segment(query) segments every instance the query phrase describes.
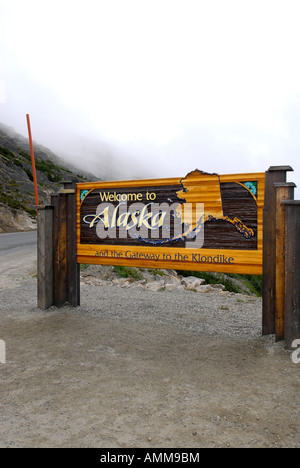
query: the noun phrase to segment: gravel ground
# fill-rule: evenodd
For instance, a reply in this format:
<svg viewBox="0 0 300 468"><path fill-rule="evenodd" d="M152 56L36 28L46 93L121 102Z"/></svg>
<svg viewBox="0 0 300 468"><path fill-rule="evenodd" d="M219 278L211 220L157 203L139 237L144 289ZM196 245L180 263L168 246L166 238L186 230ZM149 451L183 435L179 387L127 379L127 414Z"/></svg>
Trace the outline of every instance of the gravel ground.
<svg viewBox="0 0 300 468"><path fill-rule="evenodd" d="M134 447L187 448L216 447L300 447L299 380L300 365L293 364L290 355L280 343L274 343L274 337L261 337L261 299L219 291L199 294L191 291L153 291L131 288L81 284L81 307L51 308L45 312L36 308L36 282L32 265L18 272L10 268L10 277L4 275L0 288L1 339L6 342L6 364L0 364L1 384L0 394L1 410L0 447Z"/></svg>

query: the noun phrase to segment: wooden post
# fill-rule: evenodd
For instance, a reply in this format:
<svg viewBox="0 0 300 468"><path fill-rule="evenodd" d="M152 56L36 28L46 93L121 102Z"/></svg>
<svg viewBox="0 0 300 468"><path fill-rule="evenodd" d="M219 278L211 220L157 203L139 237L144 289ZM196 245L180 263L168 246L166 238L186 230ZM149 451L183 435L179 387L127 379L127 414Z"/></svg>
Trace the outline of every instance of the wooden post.
<svg viewBox="0 0 300 468"><path fill-rule="evenodd" d="M67 225L66 221L67 205L66 195L55 194L51 196L51 203L54 209L53 218L54 231L53 236L53 288L54 304L58 307L64 306L67 300Z"/></svg>
<svg viewBox="0 0 300 468"><path fill-rule="evenodd" d="M53 207L48 205L48 206L38 206L37 224L38 228L37 235L38 242L37 249L37 261L38 283L38 307L44 311L53 305Z"/></svg>
<svg viewBox="0 0 300 468"><path fill-rule="evenodd" d="M51 202L53 209L53 304L59 307L63 306L67 302L74 306L80 306L80 265L77 264L77 255L76 202L76 189L71 187L76 187L75 182L65 182L65 188L58 193L51 196Z"/></svg>
<svg viewBox="0 0 300 468"><path fill-rule="evenodd" d="M284 182L274 183L276 192L276 271L275 315L275 329L276 341L283 340L284 336L285 308L285 207L282 203L283 200L290 200L294 199L294 188L297 186L293 183Z"/></svg>
<svg viewBox="0 0 300 468"><path fill-rule="evenodd" d="M285 273L286 277L285 286L285 347L291 350L293 341L300 338L300 201L290 200L282 202L285 206L286 230L285 263Z"/></svg>
<svg viewBox="0 0 300 468"><path fill-rule="evenodd" d="M69 181L64 183L64 189L60 192L66 193L67 199L67 262L68 266L67 287L67 292L68 302L75 307L80 305L80 266L77 262L77 229L76 196L76 184L74 181L70 182Z"/></svg>
<svg viewBox="0 0 300 468"><path fill-rule="evenodd" d="M275 301L276 279L276 193L274 183L277 182L286 182L286 172L294 170L289 166L273 166L266 172L265 185L265 199L264 210L263 233L263 296L262 300L263 304L262 331L262 335L275 334Z"/></svg>

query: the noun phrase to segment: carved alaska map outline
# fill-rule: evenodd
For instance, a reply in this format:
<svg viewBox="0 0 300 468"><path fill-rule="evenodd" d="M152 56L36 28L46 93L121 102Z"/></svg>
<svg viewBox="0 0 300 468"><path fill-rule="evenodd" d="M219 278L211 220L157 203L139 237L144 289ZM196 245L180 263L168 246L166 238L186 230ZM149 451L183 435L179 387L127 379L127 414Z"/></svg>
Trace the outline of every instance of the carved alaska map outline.
<svg viewBox="0 0 300 468"><path fill-rule="evenodd" d="M137 239L142 242L154 245L160 245L175 241L191 239L195 238L203 230L205 222L222 221L229 223L235 227L237 231L247 239L254 237L255 233L253 229L246 226L241 219L235 216L224 215L221 188L220 176L215 173L207 173L197 169L191 172L180 181L182 189L176 192L177 198L181 200L175 212L174 216L185 228L183 233L175 237L171 237L161 240L146 239L137 235ZM204 204L204 213L200 210L195 209L195 204ZM199 214L199 218L195 217L195 213ZM173 202L172 198L167 201ZM250 191L245 185L244 187Z"/></svg>
<svg viewBox="0 0 300 468"><path fill-rule="evenodd" d="M177 197L181 199L186 203L204 203L204 222L209 221L216 221L220 220L230 223L235 226L238 231L247 239L252 238L255 234L253 229L248 227L237 217L231 217L227 215L224 215L222 198L220 176L215 173L207 173L199 170L195 170L188 174L185 178L181 179L182 191L177 192ZM201 184L201 179L204 179L205 183Z"/></svg>

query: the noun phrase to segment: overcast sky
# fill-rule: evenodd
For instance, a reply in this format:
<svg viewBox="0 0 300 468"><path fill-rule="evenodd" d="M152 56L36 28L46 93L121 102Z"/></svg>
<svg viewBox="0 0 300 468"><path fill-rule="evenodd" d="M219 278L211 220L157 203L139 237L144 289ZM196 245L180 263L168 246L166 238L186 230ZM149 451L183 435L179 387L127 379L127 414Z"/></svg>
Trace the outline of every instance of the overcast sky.
<svg viewBox="0 0 300 468"><path fill-rule="evenodd" d="M296 171L288 177L300 186L300 26L300 2L288 0L180 0L0 0L0 122L13 126L20 133L27 137L26 113L30 114L33 138L101 177L101 168L113 167L117 178L183 176L196 168L209 172L228 173L266 171L270 165L291 165Z"/></svg>

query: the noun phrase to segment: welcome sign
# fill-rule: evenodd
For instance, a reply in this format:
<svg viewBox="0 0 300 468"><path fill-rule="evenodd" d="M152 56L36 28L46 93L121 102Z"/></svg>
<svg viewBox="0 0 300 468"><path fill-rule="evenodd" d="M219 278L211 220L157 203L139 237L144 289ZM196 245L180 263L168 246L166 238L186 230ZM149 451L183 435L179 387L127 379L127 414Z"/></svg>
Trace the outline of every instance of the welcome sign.
<svg viewBox="0 0 300 468"><path fill-rule="evenodd" d="M226 175L211 174L196 170L182 178L103 182L77 184L77 263L123 265L150 268L182 269L196 271L216 271L242 273L262 274L262 230L265 182L265 173Z"/></svg>

